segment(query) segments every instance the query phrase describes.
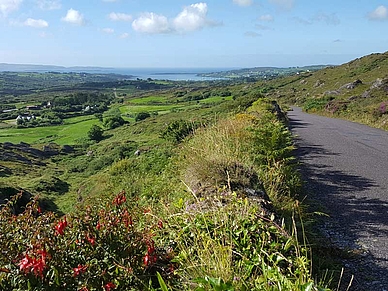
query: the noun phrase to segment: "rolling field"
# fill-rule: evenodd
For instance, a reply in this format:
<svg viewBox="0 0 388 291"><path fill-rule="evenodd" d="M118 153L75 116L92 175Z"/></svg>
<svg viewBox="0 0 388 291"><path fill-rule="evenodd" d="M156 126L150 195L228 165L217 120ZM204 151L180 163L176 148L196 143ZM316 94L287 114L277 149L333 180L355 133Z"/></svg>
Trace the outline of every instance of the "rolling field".
<svg viewBox="0 0 388 291"><path fill-rule="evenodd" d="M60 145L71 144L75 144L77 139L83 138L87 137L87 132L93 124L97 124L100 122L93 116L82 116L67 119L63 125L45 127L29 128L18 129L14 128L0 129L0 143L7 142L17 143L24 142L32 144L36 144L54 142Z"/></svg>

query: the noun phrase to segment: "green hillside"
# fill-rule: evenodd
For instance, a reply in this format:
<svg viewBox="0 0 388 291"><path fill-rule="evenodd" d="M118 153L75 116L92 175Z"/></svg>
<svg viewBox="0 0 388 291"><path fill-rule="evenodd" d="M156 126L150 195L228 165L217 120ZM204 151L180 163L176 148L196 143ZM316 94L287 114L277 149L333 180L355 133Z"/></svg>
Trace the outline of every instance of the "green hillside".
<svg viewBox="0 0 388 291"><path fill-rule="evenodd" d="M296 74L292 76L260 83L259 86L263 86L266 93L272 98L276 98L282 102L302 106L306 111L319 113L335 117L344 118L363 123L379 128L388 129L388 52L379 54L372 54L352 61L337 67L330 67L314 72Z"/></svg>

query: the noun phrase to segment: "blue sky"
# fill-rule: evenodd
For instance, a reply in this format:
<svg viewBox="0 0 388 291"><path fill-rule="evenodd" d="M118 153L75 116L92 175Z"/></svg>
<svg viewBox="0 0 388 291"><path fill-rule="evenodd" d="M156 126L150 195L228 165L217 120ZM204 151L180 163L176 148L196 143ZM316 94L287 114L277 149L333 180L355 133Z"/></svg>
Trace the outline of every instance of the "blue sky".
<svg viewBox="0 0 388 291"><path fill-rule="evenodd" d="M357 1L341 0L210 0L202 2L191 0L0 0L0 62L6 63L47 64L69 66L93 66L137 68L142 67L210 67L214 68L270 66L300 66L312 64L340 64L361 56L375 52L384 52L388 50L388 0L361 0Z"/></svg>

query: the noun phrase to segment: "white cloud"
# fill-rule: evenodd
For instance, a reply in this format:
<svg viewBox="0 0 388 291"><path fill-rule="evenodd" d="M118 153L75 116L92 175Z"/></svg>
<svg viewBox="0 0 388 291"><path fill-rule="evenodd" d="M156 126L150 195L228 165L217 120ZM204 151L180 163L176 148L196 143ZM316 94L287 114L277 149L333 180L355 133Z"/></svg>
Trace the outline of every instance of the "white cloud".
<svg viewBox="0 0 388 291"><path fill-rule="evenodd" d="M77 25L84 25L85 23L85 21L83 15L78 11L73 9L69 9L67 12L66 16L62 18L62 21Z"/></svg>
<svg viewBox="0 0 388 291"><path fill-rule="evenodd" d="M274 17L272 15L268 14L264 15L261 15L259 18L260 21L270 22L274 21Z"/></svg>
<svg viewBox="0 0 388 291"><path fill-rule="evenodd" d="M173 20L173 25L175 30L179 32L194 31L198 30L210 25L215 24L207 19L207 15L208 9L206 3L196 3L198 4L193 4L184 8L182 12Z"/></svg>
<svg viewBox="0 0 388 291"><path fill-rule="evenodd" d="M21 4L23 0L0 0L0 13L5 17L10 13L19 9L20 5Z"/></svg>
<svg viewBox="0 0 388 291"><path fill-rule="evenodd" d="M121 39L125 39L129 37L129 33L123 33L118 37Z"/></svg>
<svg viewBox="0 0 388 291"><path fill-rule="evenodd" d="M288 10L292 9L294 5L294 0L269 0L270 3L278 6L283 9Z"/></svg>
<svg viewBox="0 0 388 291"><path fill-rule="evenodd" d="M253 0L233 0L233 4L234 3L240 6L251 6L253 4Z"/></svg>
<svg viewBox="0 0 388 291"><path fill-rule="evenodd" d="M113 34L114 33L114 29L110 28L103 28L101 31L108 34Z"/></svg>
<svg viewBox="0 0 388 291"><path fill-rule="evenodd" d="M388 8L385 6L382 5L378 7L373 11L368 14L368 18L371 20L387 20L388 18Z"/></svg>
<svg viewBox="0 0 388 291"><path fill-rule="evenodd" d="M47 21L40 19L35 19L29 18L22 24L25 26L27 26L37 28L45 28L49 26Z"/></svg>
<svg viewBox="0 0 388 291"><path fill-rule="evenodd" d="M113 12L108 15L108 18L113 21L132 21L133 17L131 15L123 13L117 13Z"/></svg>
<svg viewBox="0 0 388 291"><path fill-rule="evenodd" d="M166 16L148 12L143 14L138 18L133 21L132 26L135 31L144 33L153 34L180 33L189 32L199 30L205 27L218 25L219 24L208 19L207 16L208 9L207 4L201 2L184 7L182 11L173 19L168 19Z"/></svg>
<svg viewBox="0 0 388 291"><path fill-rule="evenodd" d="M150 13L146 12L148 13L143 13L143 15L133 21L132 26L132 27L135 31L144 33L153 34L157 34L166 33L170 32L169 22L167 18L167 17L153 13Z"/></svg>
<svg viewBox="0 0 388 291"><path fill-rule="evenodd" d="M36 0L36 2L39 8L43 10L56 10L61 8L62 7L61 2L60 0Z"/></svg>

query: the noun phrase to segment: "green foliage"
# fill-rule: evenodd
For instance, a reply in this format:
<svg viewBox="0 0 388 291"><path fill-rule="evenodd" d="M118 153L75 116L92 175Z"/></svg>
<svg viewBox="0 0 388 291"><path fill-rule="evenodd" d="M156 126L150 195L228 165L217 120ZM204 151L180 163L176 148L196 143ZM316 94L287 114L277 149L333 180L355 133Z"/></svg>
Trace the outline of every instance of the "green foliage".
<svg viewBox="0 0 388 291"><path fill-rule="evenodd" d="M316 99L310 99L306 101L303 105L303 109L307 112L313 112L322 111L326 106L332 99L330 98L318 98Z"/></svg>
<svg viewBox="0 0 388 291"><path fill-rule="evenodd" d="M105 119L103 123L105 127L105 128L109 129L113 129L121 126L125 124L127 122L120 116L112 116L105 118Z"/></svg>
<svg viewBox="0 0 388 291"><path fill-rule="evenodd" d="M96 141L98 141L102 140L103 136L103 129L97 125L92 125L92 126L88 132L87 134L88 134L89 139Z"/></svg>
<svg viewBox="0 0 388 291"><path fill-rule="evenodd" d="M135 119L136 122L147 119L147 118L151 117L151 114L147 112L140 112L136 114Z"/></svg>
<svg viewBox="0 0 388 291"><path fill-rule="evenodd" d="M70 185L64 181L54 176L49 175L51 176L45 176L41 177L34 181L32 186L31 189L32 190L36 193L54 193L62 195L69 191L69 189Z"/></svg>
<svg viewBox="0 0 388 291"><path fill-rule="evenodd" d="M273 218L267 218L261 215L262 211L261 207L251 200L238 198L233 195L225 195L210 198L192 201L184 212L171 218L168 225L168 232L177 242L177 255L174 260L180 266L176 271L182 279L185 287L191 286L196 290L305 290L300 288L308 283L314 285L309 273L309 262L306 256L306 249L300 247L296 239L288 234L284 228L276 223Z"/></svg>
<svg viewBox="0 0 388 291"><path fill-rule="evenodd" d="M173 121L168 124L166 129L161 133L161 137L174 143L180 143L185 138L194 132L197 127L199 126L198 123L190 122L183 120L175 120L177 121Z"/></svg>
<svg viewBox="0 0 388 291"><path fill-rule="evenodd" d="M262 95L258 92L251 92L251 93L244 95L239 95L234 97L233 101L225 103L223 106L225 107L227 111L231 111L237 113L243 112L247 109L256 101L260 98L262 98Z"/></svg>

